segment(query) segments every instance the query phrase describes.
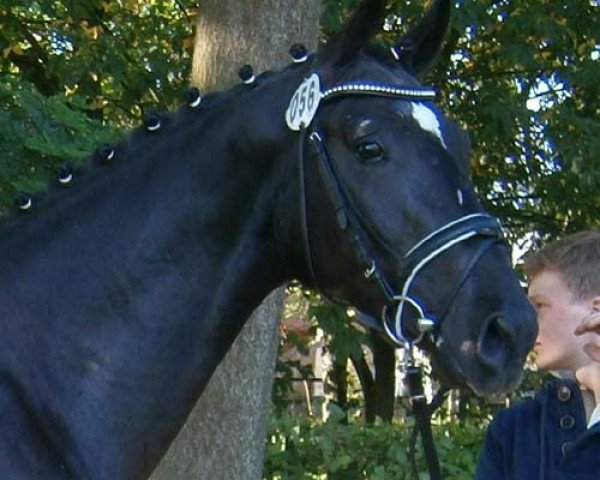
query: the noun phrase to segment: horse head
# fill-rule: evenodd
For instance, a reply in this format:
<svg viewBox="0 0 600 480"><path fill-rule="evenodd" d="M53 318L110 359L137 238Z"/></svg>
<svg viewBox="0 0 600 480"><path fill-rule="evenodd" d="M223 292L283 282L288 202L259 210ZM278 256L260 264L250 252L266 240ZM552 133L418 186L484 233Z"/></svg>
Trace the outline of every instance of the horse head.
<svg viewBox="0 0 600 480"><path fill-rule="evenodd" d="M415 78L430 66L439 50L449 21L450 1L437 0L421 22L398 41L386 56L366 44L385 19L384 1L364 1L343 32L321 51L308 59L304 75L289 104L285 117L290 130L295 131L299 141L299 226L295 231L296 252L302 255L301 279L333 298L364 311L395 345L418 345L431 352L434 369L448 384L467 385L480 394L494 394L514 388L520 379L523 365L536 333L535 317L510 264L509 253L498 221L485 212L469 179L468 168L470 146L467 134L434 106L435 89L420 85Z"/></svg>

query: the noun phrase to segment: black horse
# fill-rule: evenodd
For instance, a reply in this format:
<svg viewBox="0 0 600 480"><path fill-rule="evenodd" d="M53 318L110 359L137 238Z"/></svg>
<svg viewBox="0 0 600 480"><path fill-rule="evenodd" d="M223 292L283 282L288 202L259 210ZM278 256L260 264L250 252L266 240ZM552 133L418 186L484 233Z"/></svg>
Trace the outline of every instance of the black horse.
<svg viewBox="0 0 600 480"><path fill-rule="evenodd" d="M0 233L0 435L0 477L4 480L144 480L162 456L249 314L272 289L294 277L379 319L381 327L395 344L419 342L431 351L439 374L449 382L469 386L482 395L514 388L536 331L534 318L511 267L495 220L484 213L467 178L467 136L432 106L433 90L420 86L413 78L432 62L447 26L449 1L439 0L422 21L385 56L365 45L384 20L384 1L366 0L338 38L322 51L305 59L301 47L294 50L295 63L278 73L251 78L229 91L202 98L194 95L175 115L153 117L116 147L100 149L90 168L62 172L56 186L41 198L22 197L18 207L23 213L10 219Z"/></svg>

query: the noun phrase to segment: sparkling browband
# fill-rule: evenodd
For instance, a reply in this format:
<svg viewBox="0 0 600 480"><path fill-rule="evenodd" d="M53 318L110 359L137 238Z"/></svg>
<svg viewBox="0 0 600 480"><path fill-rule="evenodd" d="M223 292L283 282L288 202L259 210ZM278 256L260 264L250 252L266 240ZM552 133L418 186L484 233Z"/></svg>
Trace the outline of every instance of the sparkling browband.
<svg viewBox="0 0 600 480"><path fill-rule="evenodd" d="M436 96L436 90L425 87L396 87L381 85L359 84L346 84L330 88L324 91L321 96L322 100L341 95L357 94L383 96L398 97L406 99L425 100L433 100Z"/></svg>

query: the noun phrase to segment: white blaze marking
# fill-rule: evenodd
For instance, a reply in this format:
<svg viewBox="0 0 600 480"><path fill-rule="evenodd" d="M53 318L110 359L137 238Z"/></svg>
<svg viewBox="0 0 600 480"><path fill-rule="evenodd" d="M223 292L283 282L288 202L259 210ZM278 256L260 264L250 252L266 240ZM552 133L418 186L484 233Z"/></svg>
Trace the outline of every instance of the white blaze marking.
<svg viewBox="0 0 600 480"><path fill-rule="evenodd" d="M439 121L435 113L428 107L420 103L411 102L412 110L412 116L418 123L422 129L430 132L438 138L444 148L447 148L442 135Z"/></svg>

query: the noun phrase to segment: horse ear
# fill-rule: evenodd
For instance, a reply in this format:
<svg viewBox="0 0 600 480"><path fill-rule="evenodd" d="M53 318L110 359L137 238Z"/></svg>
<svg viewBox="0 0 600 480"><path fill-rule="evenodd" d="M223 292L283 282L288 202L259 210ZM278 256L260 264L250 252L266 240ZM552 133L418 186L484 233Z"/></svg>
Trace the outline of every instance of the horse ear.
<svg viewBox="0 0 600 480"><path fill-rule="evenodd" d="M363 0L362 2L342 31L335 36L328 44L324 51L323 57L328 61L338 66L346 64L353 59L381 27L385 18L385 12L386 0Z"/></svg>
<svg viewBox="0 0 600 480"><path fill-rule="evenodd" d="M421 22L405 35L400 40L391 50L394 55L408 73L417 76L425 72L432 64L435 58L439 52L449 25L451 5L450 0L436 0Z"/></svg>

